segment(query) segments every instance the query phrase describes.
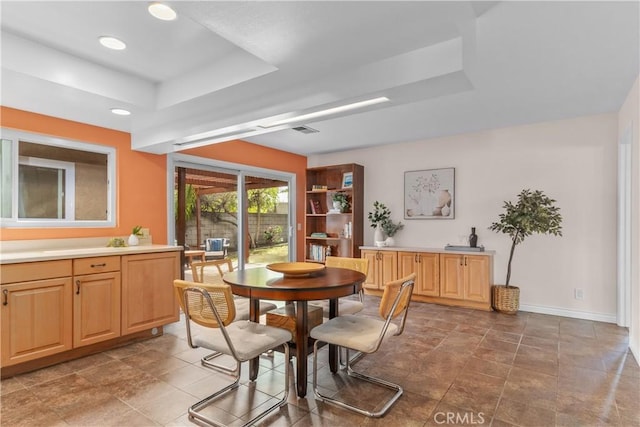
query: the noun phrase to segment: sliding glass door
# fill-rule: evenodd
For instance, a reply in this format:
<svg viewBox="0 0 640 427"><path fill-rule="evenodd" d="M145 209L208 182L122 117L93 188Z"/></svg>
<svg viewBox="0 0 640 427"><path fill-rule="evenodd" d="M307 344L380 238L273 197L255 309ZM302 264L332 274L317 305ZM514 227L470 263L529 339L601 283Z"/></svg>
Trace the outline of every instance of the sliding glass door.
<svg viewBox="0 0 640 427"><path fill-rule="evenodd" d="M238 168L231 168L229 164L183 155L173 155L172 177L173 197L169 202L175 215L172 221L175 242L192 251L204 251L207 259L230 258L235 266L240 269L293 260L295 252L295 240L291 234L295 203L289 197L295 184L293 174L289 175L279 172L233 165Z"/></svg>

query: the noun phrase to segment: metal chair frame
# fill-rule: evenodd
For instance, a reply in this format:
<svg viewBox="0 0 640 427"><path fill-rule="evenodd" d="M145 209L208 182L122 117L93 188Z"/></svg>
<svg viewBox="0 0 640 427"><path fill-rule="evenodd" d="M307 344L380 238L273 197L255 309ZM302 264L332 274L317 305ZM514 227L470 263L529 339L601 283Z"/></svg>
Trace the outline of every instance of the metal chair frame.
<svg viewBox="0 0 640 427"><path fill-rule="evenodd" d="M379 411L370 411L331 397L321 394L317 386L317 363L318 347L322 342L331 343L317 339L314 343L313 372L313 384L314 394L321 400L352 411L371 417L382 417L400 397L403 393L403 389L400 385L375 377L354 371L352 368L353 361L349 359L349 348L345 346L346 352L346 371L348 376L362 380L395 391L394 395L388 399ZM415 276L415 273L400 280L402 283L392 305L385 318L384 324L380 331L374 348L368 354L376 352L382 343L388 328L393 318L401 314L401 318L398 330L394 335L400 335L404 330L410 299L413 292ZM404 300L407 304L397 313L398 306ZM381 312L385 300L384 295L381 304ZM366 354L359 352L361 357ZM384 288L386 293L388 288Z"/></svg>
<svg viewBox="0 0 640 427"><path fill-rule="evenodd" d="M227 272L232 272L234 268L231 258L224 258L222 259L199 261L195 261L191 263L192 277L194 282L204 283L204 268L208 266L216 266L221 278L223 277L224 273L222 266L227 265ZM206 355L201 358L201 365L205 367L226 373L234 374L237 368L234 368L219 364L213 363L212 360L223 355L223 353L217 352L213 352L207 355ZM273 304L261 302L260 315L276 307ZM273 358L273 351L266 352L267 357ZM240 319L236 318L236 320L248 320L248 315ZM235 298L244 298L242 297L234 297Z"/></svg>
<svg viewBox="0 0 640 427"><path fill-rule="evenodd" d="M237 368L233 371L234 381L216 392L208 396L191 406L188 411L190 420L197 420L210 425L224 427L224 424L219 423L214 420L199 413L200 410L206 407L221 396L239 385L241 374L241 363L250 360L241 358L237 353L230 337L225 327L225 323L229 324L233 319L227 321L223 321L206 288L196 287L187 287L182 291L185 302L188 298L188 293L193 292L201 295L204 300L213 314L229 349L229 353L236 361ZM244 424L243 427L251 425L260 420L275 410L287 403L289 391L290 366L289 357L289 348L288 341L282 344L286 363L285 366L285 388L283 398ZM185 312L185 320L187 331L187 337L188 343L191 348L199 348L193 344L190 321L189 304L186 303L182 305ZM229 298L227 304L233 304L233 298ZM216 285L216 287L228 287L228 285Z"/></svg>

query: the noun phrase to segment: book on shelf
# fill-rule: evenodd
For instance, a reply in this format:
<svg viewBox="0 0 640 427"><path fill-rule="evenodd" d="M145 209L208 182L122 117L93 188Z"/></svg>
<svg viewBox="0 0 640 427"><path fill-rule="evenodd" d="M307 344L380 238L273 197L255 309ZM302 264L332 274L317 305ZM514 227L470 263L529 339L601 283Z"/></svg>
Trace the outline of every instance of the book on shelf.
<svg viewBox="0 0 640 427"><path fill-rule="evenodd" d="M310 236L310 237L317 238L326 238L328 237L327 233L321 232L312 232Z"/></svg>
<svg viewBox="0 0 640 427"><path fill-rule="evenodd" d="M309 202L310 206L310 210L312 214L322 214L321 206L319 201L314 199L310 199Z"/></svg>
<svg viewBox="0 0 640 427"><path fill-rule="evenodd" d="M325 262L326 256L330 256L332 251L331 246L314 244L309 244L308 259L314 261Z"/></svg>

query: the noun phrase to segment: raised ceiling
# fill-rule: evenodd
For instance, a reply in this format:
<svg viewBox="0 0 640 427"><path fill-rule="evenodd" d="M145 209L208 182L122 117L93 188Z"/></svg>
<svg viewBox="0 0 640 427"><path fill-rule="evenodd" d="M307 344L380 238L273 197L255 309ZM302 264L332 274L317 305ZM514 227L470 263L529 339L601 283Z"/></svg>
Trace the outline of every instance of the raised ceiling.
<svg viewBox="0 0 640 427"><path fill-rule="evenodd" d="M305 155L423 139L513 125L618 111L639 73L639 3L602 1L478 2L449 1L257 2L187 1L168 2L178 13L177 21L159 21L147 14L147 2L107 1L102 2L2 1L2 105L129 132L132 136L132 148L161 154L236 138ZM391 101L354 111L278 126L268 126L278 119L381 96ZM109 51L96 42L100 35L118 36L128 44L125 51ZM131 110L131 116L119 117L109 112L114 106ZM291 129L304 124L320 132L305 134Z"/></svg>

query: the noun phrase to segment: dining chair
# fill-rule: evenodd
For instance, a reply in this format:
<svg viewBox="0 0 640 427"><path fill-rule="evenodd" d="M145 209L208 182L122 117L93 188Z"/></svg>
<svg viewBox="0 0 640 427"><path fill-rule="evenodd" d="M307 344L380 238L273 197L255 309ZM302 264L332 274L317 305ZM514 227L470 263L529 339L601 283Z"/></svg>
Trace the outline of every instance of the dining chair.
<svg viewBox="0 0 640 427"><path fill-rule="evenodd" d="M233 262L229 257L224 259L201 261L195 261L191 263L192 277L193 281L199 283L205 283L205 268L215 266L219 273L221 279L225 273L234 271ZM236 313L235 318L236 321L243 320L249 320L250 316L250 298L233 295ZM222 355L220 352L214 352L205 356L200 360L203 366L227 372L233 372L233 369L223 365L211 362L211 360ZM259 311L260 315L265 314L269 311L278 308L275 304L263 301L259 302ZM267 354L272 355L272 351Z"/></svg>
<svg viewBox="0 0 640 427"><path fill-rule="evenodd" d="M199 412L232 389L237 387L240 379L242 362L250 360L269 350L282 346L284 351L285 361L284 395L282 399L258 414L243 426L251 425L286 403L288 397L290 369L288 342L292 339L291 333L287 330L248 321L235 321L235 302L229 284L206 284L175 279L174 284L181 307L185 314L188 345L192 348L201 347L231 356L236 360L236 368L233 373L234 378L233 382L196 403L188 409L189 419L215 426L224 425ZM193 335L192 323L205 328Z"/></svg>
<svg viewBox="0 0 640 427"><path fill-rule="evenodd" d="M358 271L367 275L368 271L368 259L362 258L353 258L345 257L327 256L325 260L325 266L328 267L344 268ZM338 315L349 314L354 314L363 310L364 306L364 292L361 290L358 295L359 299L358 300L343 298L338 299ZM330 317L330 305L329 300L320 300L316 301L312 301L309 303L323 308L323 317L328 318Z"/></svg>
<svg viewBox="0 0 640 427"><path fill-rule="evenodd" d="M385 380L353 371L349 357L349 349L355 350L365 354L370 354L376 352L384 341L390 337L400 335L404 329L410 301L413 291L416 274L411 275L386 283L380 303L379 310L380 319L366 316L342 315L333 318L311 330L310 336L315 339L314 345L313 368L313 384L314 394L321 400L370 417L382 417L404 392L401 386ZM322 394L318 391L317 382L318 367L317 363L318 349L320 343L325 343L337 345L347 350L346 369L348 376L384 387L395 392L384 404L380 411L371 411ZM392 321L400 316L399 322Z"/></svg>

